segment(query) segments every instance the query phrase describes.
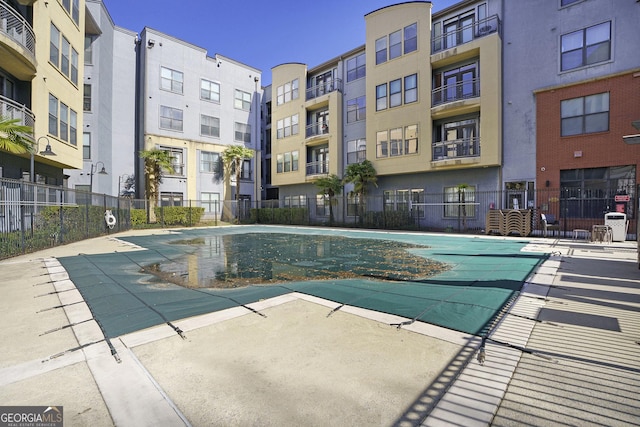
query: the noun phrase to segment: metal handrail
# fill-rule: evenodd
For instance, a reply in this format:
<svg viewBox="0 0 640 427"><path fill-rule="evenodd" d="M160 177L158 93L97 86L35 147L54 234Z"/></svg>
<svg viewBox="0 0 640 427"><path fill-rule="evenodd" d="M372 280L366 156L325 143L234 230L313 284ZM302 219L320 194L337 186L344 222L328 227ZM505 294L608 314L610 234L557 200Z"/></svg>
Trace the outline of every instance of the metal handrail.
<svg viewBox="0 0 640 427"><path fill-rule="evenodd" d="M458 29L457 31L438 35L432 34L432 53L434 53L461 45L472 41L476 39L481 38L499 31L500 27L500 21L497 15L492 16L484 19ZM471 30L471 36L468 40L461 37L463 33L467 32ZM446 42L452 37L456 39L450 43Z"/></svg>
<svg viewBox="0 0 640 427"><path fill-rule="evenodd" d="M306 175L324 175L329 173L329 160L324 161L310 162L306 164Z"/></svg>
<svg viewBox="0 0 640 427"><path fill-rule="evenodd" d="M324 135L329 133L329 122L316 122L306 126L305 134L307 138L320 135Z"/></svg>
<svg viewBox="0 0 640 427"><path fill-rule="evenodd" d="M435 106L446 103L466 99L480 97L480 78L476 78L471 80L459 82L455 84L442 86L432 90L432 106Z"/></svg>
<svg viewBox="0 0 640 427"><path fill-rule="evenodd" d="M27 126L33 127L35 123L35 114L23 104L20 104L13 100L4 96L0 95L0 117L7 119L20 119L19 124Z"/></svg>
<svg viewBox="0 0 640 427"><path fill-rule="evenodd" d="M0 2L0 32L5 34L12 39L21 45L32 54L34 61L35 59L35 34L30 24L19 14L5 2Z"/></svg>
<svg viewBox="0 0 640 427"><path fill-rule="evenodd" d="M336 91L342 92L342 79L334 79L331 81L327 82L307 88L306 91L306 100L310 100L329 93Z"/></svg>
<svg viewBox="0 0 640 427"><path fill-rule="evenodd" d="M455 158L476 157L480 156L480 137L474 137L472 138L467 138L450 141L446 141L434 142L432 145L432 156L433 161L444 160Z"/></svg>

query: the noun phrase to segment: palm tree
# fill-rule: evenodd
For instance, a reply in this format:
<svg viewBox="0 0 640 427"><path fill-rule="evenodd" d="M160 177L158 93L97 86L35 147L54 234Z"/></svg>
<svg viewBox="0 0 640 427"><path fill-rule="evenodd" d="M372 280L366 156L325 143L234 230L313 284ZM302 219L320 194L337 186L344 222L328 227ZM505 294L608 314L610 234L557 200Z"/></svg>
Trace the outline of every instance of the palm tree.
<svg viewBox="0 0 640 427"><path fill-rule="evenodd" d="M2 117L0 120L0 150L16 154L26 153L30 153L35 149L32 135L34 130L29 126L19 124L22 119L12 119Z"/></svg>
<svg viewBox="0 0 640 427"><path fill-rule="evenodd" d="M359 219L361 225L363 222L363 216L365 208L365 198L368 184L372 184L377 187L377 178L376 171L372 164L369 160L365 160L360 163L352 163L347 166L343 180L343 183L353 183L354 187L351 194L357 196L359 204Z"/></svg>
<svg viewBox="0 0 640 427"><path fill-rule="evenodd" d="M328 196L329 200L329 209L330 213L329 226L333 225L333 206L335 202L334 196L340 195L342 191L343 185L342 181L336 174L331 174L331 175L317 179L315 182L315 185L320 188L318 194L323 194Z"/></svg>
<svg viewBox="0 0 640 427"><path fill-rule="evenodd" d="M225 171L224 178L225 176L225 191L225 196L231 194L230 190L231 186L230 180L231 174L235 172L236 190L236 212L239 212L240 190L240 182L242 170L242 164L245 159L251 159L254 154L253 150L241 145L231 145L221 153Z"/></svg>
<svg viewBox="0 0 640 427"><path fill-rule="evenodd" d="M458 194L458 228L460 232L460 218L462 218L462 227L463 231L466 231L466 219L467 215L466 213L465 194L467 187L468 189L470 185L463 183L456 185L456 189Z"/></svg>
<svg viewBox="0 0 640 427"><path fill-rule="evenodd" d="M173 173L174 171L172 160L173 158L169 151L157 149L140 151L140 157L145 160L145 188L146 194L149 200L149 223L156 223L155 208L158 202L159 186L163 178L164 172Z"/></svg>

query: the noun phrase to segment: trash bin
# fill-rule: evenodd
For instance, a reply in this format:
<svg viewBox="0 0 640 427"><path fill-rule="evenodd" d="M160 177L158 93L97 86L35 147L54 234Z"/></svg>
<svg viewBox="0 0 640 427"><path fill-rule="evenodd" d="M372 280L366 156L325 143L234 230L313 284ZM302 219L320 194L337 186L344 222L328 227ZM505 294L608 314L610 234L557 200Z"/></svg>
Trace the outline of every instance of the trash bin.
<svg viewBox="0 0 640 427"><path fill-rule="evenodd" d="M605 225L611 227L612 233L612 241L625 241L627 232L627 224L626 214L622 213L613 212L605 214Z"/></svg>

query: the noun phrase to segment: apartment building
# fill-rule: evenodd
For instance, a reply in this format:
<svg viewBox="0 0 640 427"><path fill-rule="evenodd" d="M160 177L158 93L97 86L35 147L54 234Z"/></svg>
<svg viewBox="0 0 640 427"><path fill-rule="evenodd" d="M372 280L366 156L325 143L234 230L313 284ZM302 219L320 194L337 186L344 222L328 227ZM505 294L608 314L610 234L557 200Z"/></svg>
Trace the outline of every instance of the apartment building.
<svg viewBox="0 0 640 427"><path fill-rule="evenodd" d="M84 191L111 195L122 194L130 177L135 177L135 92L136 60L135 48L138 35L132 31L116 26L102 0L86 0L86 20L84 42L83 115L84 126L82 130L82 167L78 169L65 169L64 173L68 176L68 187Z"/></svg>
<svg viewBox="0 0 640 427"><path fill-rule="evenodd" d="M137 52L138 59L136 151L158 149L169 151L173 159L173 173L164 176L160 189L160 197L162 205L181 205L187 200L201 201L206 213L212 212L221 200L235 200L238 191L241 200L256 201L260 196L260 169L261 157L260 136L261 74L259 70L218 54L211 58L204 49L145 26L139 37ZM254 157L243 162L240 183L231 182L231 188L225 189L220 166L222 152L231 145L242 145L254 151ZM143 177L143 163L141 159L136 166L136 176ZM143 180L138 185L143 188Z"/></svg>
<svg viewBox="0 0 640 427"><path fill-rule="evenodd" d="M83 54L85 27L85 0L60 1L6 0L0 3L0 114L4 117L20 119L20 123L33 127L36 149L32 158L29 154L15 155L0 151L1 176L7 178L31 180L52 185L65 185L64 168L82 168L81 130L83 126L82 108Z"/></svg>
<svg viewBox="0 0 640 427"><path fill-rule="evenodd" d="M503 176L508 206L513 199L519 200L521 206L533 207L556 214L561 218L601 218L606 210L621 210L634 217L633 204L622 200L634 200L639 176L640 147L625 145L621 136L637 133L630 122L640 119L640 60L637 41L640 37L640 3L632 1L594 0L555 0L541 4L526 2L504 2L504 155ZM535 200L531 188L540 189L564 189Z"/></svg>

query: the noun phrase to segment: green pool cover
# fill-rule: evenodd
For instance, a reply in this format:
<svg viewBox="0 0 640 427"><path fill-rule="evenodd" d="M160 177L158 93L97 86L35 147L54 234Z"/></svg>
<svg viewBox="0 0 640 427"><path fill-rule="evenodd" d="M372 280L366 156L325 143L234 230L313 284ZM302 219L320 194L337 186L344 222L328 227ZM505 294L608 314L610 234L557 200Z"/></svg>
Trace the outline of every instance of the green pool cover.
<svg viewBox="0 0 640 427"><path fill-rule="evenodd" d="M497 318L502 309L516 296L524 282L547 256L543 253L522 252L527 240L514 238L498 239L405 233L262 226L244 226L186 230L168 234L121 238L146 250L66 257L58 259L83 296L108 339L167 322L247 304L296 291L344 304L396 315L475 335L482 334Z"/></svg>

